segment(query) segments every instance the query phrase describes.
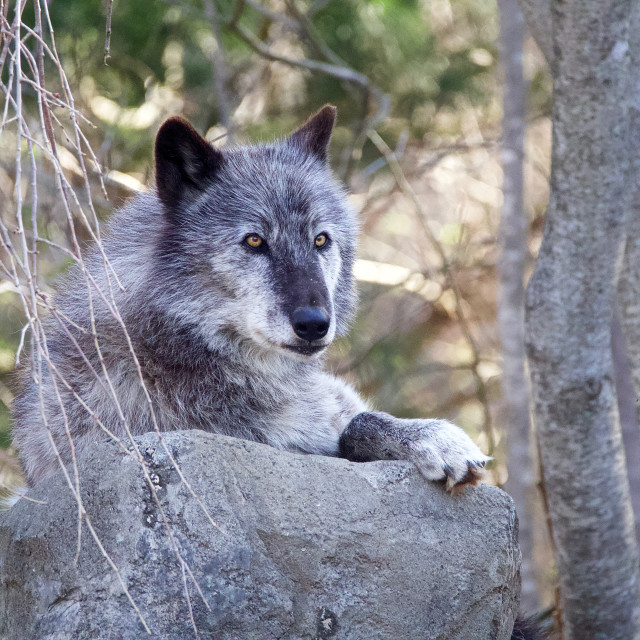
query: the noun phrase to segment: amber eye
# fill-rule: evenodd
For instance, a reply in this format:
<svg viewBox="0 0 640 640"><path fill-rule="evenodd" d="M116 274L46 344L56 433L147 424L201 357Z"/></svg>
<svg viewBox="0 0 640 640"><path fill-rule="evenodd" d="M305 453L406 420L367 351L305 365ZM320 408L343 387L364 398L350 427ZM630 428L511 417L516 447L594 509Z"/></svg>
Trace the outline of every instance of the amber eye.
<svg viewBox="0 0 640 640"><path fill-rule="evenodd" d="M320 248L326 245L328 238L326 234L322 233L315 237L314 242L316 247Z"/></svg>
<svg viewBox="0 0 640 640"><path fill-rule="evenodd" d="M263 239L257 234L250 234L245 238L245 242L252 248L259 248L263 243Z"/></svg>

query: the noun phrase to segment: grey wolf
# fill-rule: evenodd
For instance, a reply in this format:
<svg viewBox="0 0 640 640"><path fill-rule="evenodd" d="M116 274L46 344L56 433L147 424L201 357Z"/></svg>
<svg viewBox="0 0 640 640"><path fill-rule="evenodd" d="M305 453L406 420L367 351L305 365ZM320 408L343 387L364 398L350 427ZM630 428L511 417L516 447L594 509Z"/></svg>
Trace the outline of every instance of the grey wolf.
<svg viewBox="0 0 640 640"><path fill-rule="evenodd" d="M327 148L336 116L336 108L327 105L287 138L272 143L216 150L184 120L171 117L158 131L155 148L156 188L132 200L112 217L103 241L104 253L94 246L82 264L72 268L55 299L56 312L46 322L46 360L25 375L22 388L15 400L13 436L30 484L46 479L76 454L109 434L121 437L155 430L200 429L251 440L294 452L342 457L355 461L399 459L412 461L428 480L444 481L449 489L477 481L488 458L460 428L442 419L401 419L373 410L351 387L322 369L323 355L335 336L345 334L357 300L352 272L357 238L357 221L327 163Z"/></svg>
<svg viewBox="0 0 640 640"><path fill-rule="evenodd" d="M251 440L294 452L343 457L353 461L396 459L412 461L428 480L444 481L448 490L478 481L488 459L462 430L444 419L401 419L373 410L351 387L322 369L322 356L336 335L345 334L357 300L352 272L358 226L340 185L332 175L327 162L327 149L337 110L327 105L288 137L275 143L216 150L185 121L171 117L159 130L156 141L156 188L134 199L112 217L103 241L104 253L94 246L82 265L73 266L55 299L55 312L45 322L45 360L23 375L22 389L15 399L13 435L30 485L42 481L101 438L181 428L200 429ZM513 638L541 638L528 622L517 621Z"/></svg>

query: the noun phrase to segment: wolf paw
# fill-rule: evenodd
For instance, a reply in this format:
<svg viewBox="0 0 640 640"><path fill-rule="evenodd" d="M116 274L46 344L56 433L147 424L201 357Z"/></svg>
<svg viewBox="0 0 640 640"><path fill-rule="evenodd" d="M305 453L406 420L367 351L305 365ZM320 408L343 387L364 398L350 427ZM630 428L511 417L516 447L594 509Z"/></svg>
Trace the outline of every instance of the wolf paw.
<svg viewBox="0 0 640 640"><path fill-rule="evenodd" d="M425 478L436 481L444 481L447 491L457 490L468 484L477 484L481 478L486 464L491 458L485 455L462 429L445 420L411 420L411 427L403 443L408 452L407 459L413 462Z"/></svg>
<svg viewBox="0 0 640 640"><path fill-rule="evenodd" d="M407 460L413 462L425 478L432 481L444 481L450 491L469 484L477 484L482 474L485 465L491 458L484 455L464 431L446 420L424 419L400 419L381 412L363 412L354 417L341 435L339 445L339 455L350 460L361 462L384 459Z"/></svg>

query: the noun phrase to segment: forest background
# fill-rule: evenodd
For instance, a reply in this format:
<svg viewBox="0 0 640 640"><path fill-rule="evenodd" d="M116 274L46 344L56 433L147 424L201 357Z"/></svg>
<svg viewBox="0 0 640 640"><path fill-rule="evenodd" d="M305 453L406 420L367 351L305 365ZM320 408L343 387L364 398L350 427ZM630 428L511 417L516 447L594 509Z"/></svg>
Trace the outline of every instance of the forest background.
<svg viewBox="0 0 640 640"><path fill-rule="evenodd" d="M70 208L79 247L91 243L91 224L81 224L79 210L89 207L99 221L106 221L115 207L153 181L153 142L158 126L166 117L180 113L217 146L283 136L325 103L337 104L339 117L331 146L332 167L347 185L363 225L356 273L362 302L350 336L333 345L329 365L382 409L401 417L436 416L456 421L494 458L486 479L512 490L519 507L524 558L523 602L530 609L553 605L557 586L537 470L537 448L530 434L528 416L514 425L512 399L529 404L527 384L504 365L522 346L522 294L540 245L548 193L551 146L551 77L543 55L525 34L516 4L500 1L503 25L496 3L467 0L383 0L157 1L52 0L48 9L65 78L50 56L30 70L47 84L52 138L57 141L58 168L37 145L22 145L37 167L37 191L30 173L16 171L16 128L5 107L0 142L0 214L7 233L0 255L5 259L11 241L38 233L37 288L44 301L73 259L68 206L59 196L60 171L79 202ZM22 482L15 452L11 447L9 410L15 390L15 358L28 358L24 307L11 276L0 280L0 484L6 488ZM611 329L621 419L629 457L638 449L637 427L624 341L616 321ZM36 87L24 86L22 112L29 130L37 130L42 115ZM514 250L504 252L509 220L524 231L515 258L525 275L510 266ZM75 138L67 95L73 94L83 139ZM38 31L38 16L31 2L24 3L23 22ZM524 137L523 149L508 149L507 130ZM22 229L15 219L16 192L23 191ZM516 296L499 296L500 282L510 279ZM640 481L629 468L633 499L640 499ZM523 193L519 193L508 173L522 171ZM6 25L13 22L13 4L1 3ZM9 65L2 67L2 87L10 86Z"/></svg>

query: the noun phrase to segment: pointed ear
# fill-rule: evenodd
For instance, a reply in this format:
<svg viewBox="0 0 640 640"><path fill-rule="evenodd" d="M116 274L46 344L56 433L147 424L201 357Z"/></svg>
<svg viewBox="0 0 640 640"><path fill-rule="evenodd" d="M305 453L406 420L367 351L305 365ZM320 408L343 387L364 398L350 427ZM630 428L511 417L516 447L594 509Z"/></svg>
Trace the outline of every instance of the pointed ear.
<svg viewBox="0 0 640 640"><path fill-rule="evenodd" d="M337 110L336 106L325 105L322 109L308 119L304 125L292 133L288 139L289 143L297 146L317 157L322 160L326 160L327 149L336 118Z"/></svg>
<svg viewBox="0 0 640 640"><path fill-rule="evenodd" d="M164 122L157 135L155 144L156 184L159 197L168 209L172 209L187 196L204 190L208 182L222 162L222 154L216 150L186 121L176 116Z"/></svg>

